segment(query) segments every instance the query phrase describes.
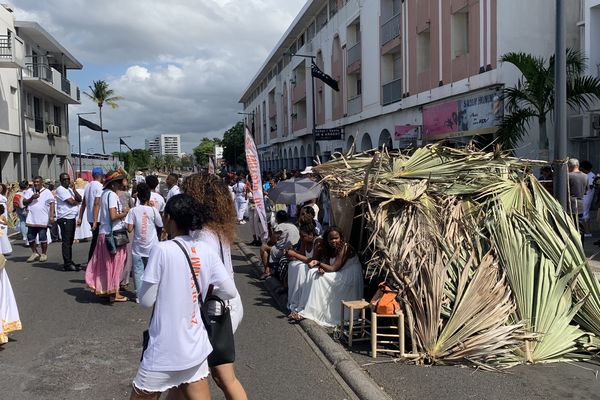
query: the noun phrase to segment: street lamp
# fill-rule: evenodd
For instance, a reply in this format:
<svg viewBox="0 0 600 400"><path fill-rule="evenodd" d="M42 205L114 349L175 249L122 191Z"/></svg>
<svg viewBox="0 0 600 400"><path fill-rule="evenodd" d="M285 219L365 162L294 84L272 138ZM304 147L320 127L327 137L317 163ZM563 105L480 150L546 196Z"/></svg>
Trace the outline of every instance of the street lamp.
<svg viewBox="0 0 600 400"><path fill-rule="evenodd" d="M82 113L78 113L76 114L78 118L78 129L79 149L79 174L81 177L82 171L82 167L81 148L81 134L80 129L81 125L79 123L79 116L82 115L89 115L96 114L96 112L86 112Z"/></svg>

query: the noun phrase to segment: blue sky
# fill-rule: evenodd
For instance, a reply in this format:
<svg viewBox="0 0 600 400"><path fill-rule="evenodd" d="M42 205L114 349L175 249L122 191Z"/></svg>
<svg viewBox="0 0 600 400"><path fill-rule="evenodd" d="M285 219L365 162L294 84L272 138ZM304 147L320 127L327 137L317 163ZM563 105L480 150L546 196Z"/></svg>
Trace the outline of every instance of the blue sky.
<svg viewBox="0 0 600 400"><path fill-rule="evenodd" d="M219 137L240 118L241 105L237 103L243 90L304 4L305 0L179 0L172 1L95 0L13 0L16 19L37 21L62 44L84 65L83 71L69 71L69 78L85 92L93 80L106 80L118 95L125 97L118 109L103 108L103 124L110 132L105 139L107 152L118 151L119 136L132 136L126 140L133 148L144 148L144 139L163 133L181 133L183 152L189 152L204 137ZM76 112L98 111L96 105L82 96L82 104L70 107L71 144L77 145ZM101 141L97 133L82 128L82 149L101 150ZM98 115L88 115L89 119L98 122Z"/></svg>

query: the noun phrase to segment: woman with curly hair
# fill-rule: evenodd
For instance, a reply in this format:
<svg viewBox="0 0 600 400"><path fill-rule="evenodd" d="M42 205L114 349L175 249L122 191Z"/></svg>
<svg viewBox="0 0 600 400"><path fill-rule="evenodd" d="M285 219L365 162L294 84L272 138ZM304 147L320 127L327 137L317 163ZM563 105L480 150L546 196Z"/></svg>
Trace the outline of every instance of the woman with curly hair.
<svg viewBox="0 0 600 400"><path fill-rule="evenodd" d="M185 179L181 188L183 193L191 196L198 202L203 205L203 226L201 230L194 232L193 236L220 256L232 279L234 274L231 256L231 246L235 238L236 210L229 189L219 176L213 175L206 175L194 174ZM227 400L246 400L247 396L243 387L236 376L233 363L211 366L211 374L215 382L224 393ZM234 298L227 302L230 308L232 327L234 334L243 316L243 308L239 292Z"/></svg>

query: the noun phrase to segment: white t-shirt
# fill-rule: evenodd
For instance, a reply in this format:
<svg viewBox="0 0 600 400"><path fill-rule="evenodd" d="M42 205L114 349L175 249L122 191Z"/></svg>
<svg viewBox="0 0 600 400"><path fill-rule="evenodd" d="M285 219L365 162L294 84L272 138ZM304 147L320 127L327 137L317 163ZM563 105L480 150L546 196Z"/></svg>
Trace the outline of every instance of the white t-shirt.
<svg viewBox="0 0 600 400"><path fill-rule="evenodd" d="M123 213L123 208L121 202L118 195L114 192L108 189L102 193L101 202L101 206L99 216L99 221L100 225L99 234L109 234L111 231L111 223L109 209L112 208L116 208L117 213ZM124 228L124 222L121 218L121 220L112 221L112 227L113 231Z"/></svg>
<svg viewBox="0 0 600 400"><path fill-rule="evenodd" d="M163 226L161 217L157 210L153 207L144 205L140 205L131 209L125 219L125 223L128 224L134 225L134 236L131 249L132 249L132 254L142 257L148 257L153 246L154 246L158 243L158 239L156 230L156 226L161 227Z"/></svg>
<svg viewBox="0 0 600 400"><path fill-rule="evenodd" d="M152 191L150 196L150 200L149 205L153 207L158 211L161 213L164 211L165 205L165 201L161 194Z"/></svg>
<svg viewBox="0 0 600 400"><path fill-rule="evenodd" d="M63 186L59 186L56 190L56 219L64 218L65 219L73 219L77 218L79 210L78 204L70 205L66 200L70 199L74 199L73 189L69 188L64 188Z"/></svg>
<svg viewBox="0 0 600 400"><path fill-rule="evenodd" d="M181 193L180 189L178 185L174 185L171 189L169 189L166 199L167 203L169 199L174 196Z"/></svg>
<svg viewBox="0 0 600 400"><path fill-rule="evenodd" d="M246 187L245 183L244 183L240 181L234 185L233 185L232 189L236 198L246 199L245 198Z"/></svg>
<svg viewBox="0 0 600 400"><path fill-rule="evenodd" d="M86 187L84 193L84 200L86 203L86 210L87 219L90 224L93 224L94 220L93 211L95 199L101 197L103 190L103 186L100 182L96 181L91 181Z"/></svg>
<svg viewBox="0 0 600 400"><path fill-rule="evenodd" d="M226 269L231 275L233 279L234 273L232 262L231 253L231 249L230 244L220 238L214 231L204 228L204 229L197 231L192 232L193 238L201 242L202 245L206 246L217 254L221 259L221 256Z"/></svg>
<svg viewBox="0 0 600 400"><path fill-rule="evenodd" d="M0 195L0 205L1 203L4 207L4 211L2 215L7 216L8 216L8 208L7 204L8 202L7 198L3 195Z"/></svg>
<svg viewBox="0 0 600 400"><path fill-rule="evenodd" d="M141 368L153 371L181 371L202 363L208 356L212 350L200 313L196 289L186 256L173 240L159 243L152 248L142 280L151 284L158 284L154 313L149 329L149 344L144 353ZM226 293L220 292L222 300L229 300L237 294L230 277L217 254L189 236L181 236L176 239L185 246L194 266L201 292L204 298L210 284L231 289Z"/></svg>
<svg viewBox="0 0 600 400"><path fill-rule="evenodd" d="M39 193L39 197L31 202L28 206L28 213L26 219L26 225L44 227L49 225L49 217L50 205L54 203L55 199L50 190L43 188ZM30 199L35 193L33 189L28 189L24 195L24 199Z"/></svg>

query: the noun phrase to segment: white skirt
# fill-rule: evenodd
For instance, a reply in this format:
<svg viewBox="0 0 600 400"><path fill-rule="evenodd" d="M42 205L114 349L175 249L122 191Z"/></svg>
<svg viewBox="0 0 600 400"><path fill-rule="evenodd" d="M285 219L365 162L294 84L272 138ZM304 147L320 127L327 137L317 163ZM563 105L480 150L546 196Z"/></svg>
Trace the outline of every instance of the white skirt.
<svg viewBox="0 0 600 400"><path fill-rule="evenodd" d="M308 286L307 283L308 271L310 270L307 264L297 260L293 260L288 265L288 309L291 311L298 311L298 307L303 294L304 289Z"/></svg>
<svg viewBox="0 0 600 400"><path fill-rule="evenodd" d="M362 267L358 258L355 256L346 261L345 265L339 271L320 274L317 268L310 269L307 274L306 287L303 289L301 298L297 307L300 315L305 318L310 319L323 326L330 327L334 327L340 324L341 302L343 300L349 301L363 299L363 284Z"/></svg>
<svg viewBox="0 0 600 400"><path fill-rule="evenodd" d="M92 237L92 232L90 224L87 220L87 218L83 218L82 221L81 225L76 227L74 239L77 240L87 239Z"/></svg>
<svg viewBox="0 0 600 400"><path fill-rule="evenodd" d="M152 393L165 392L170 389L177 387L183 384L196 382L207 378L209 374L208 360L204 360L201 364L182 371L152 371L144 369L140 366L133 382L134 387L143 391Z"/></svg>
<svg viewBox="0 0 600 400"><path fill-rule="evenodd" d="M8 342L7 334L13 331L21 330L22 328L16 302L12 288L7 274L5 268L1 268L0 271L0 344Z"/></svg>
<svg viewBox="0 0 600 400"><path fill-rule="evenodd" d="M12 248L8 235L8 229L7 225L2 224L1 226L0 224L0 253L4 255L8 255L12 253Z"/></svg>

